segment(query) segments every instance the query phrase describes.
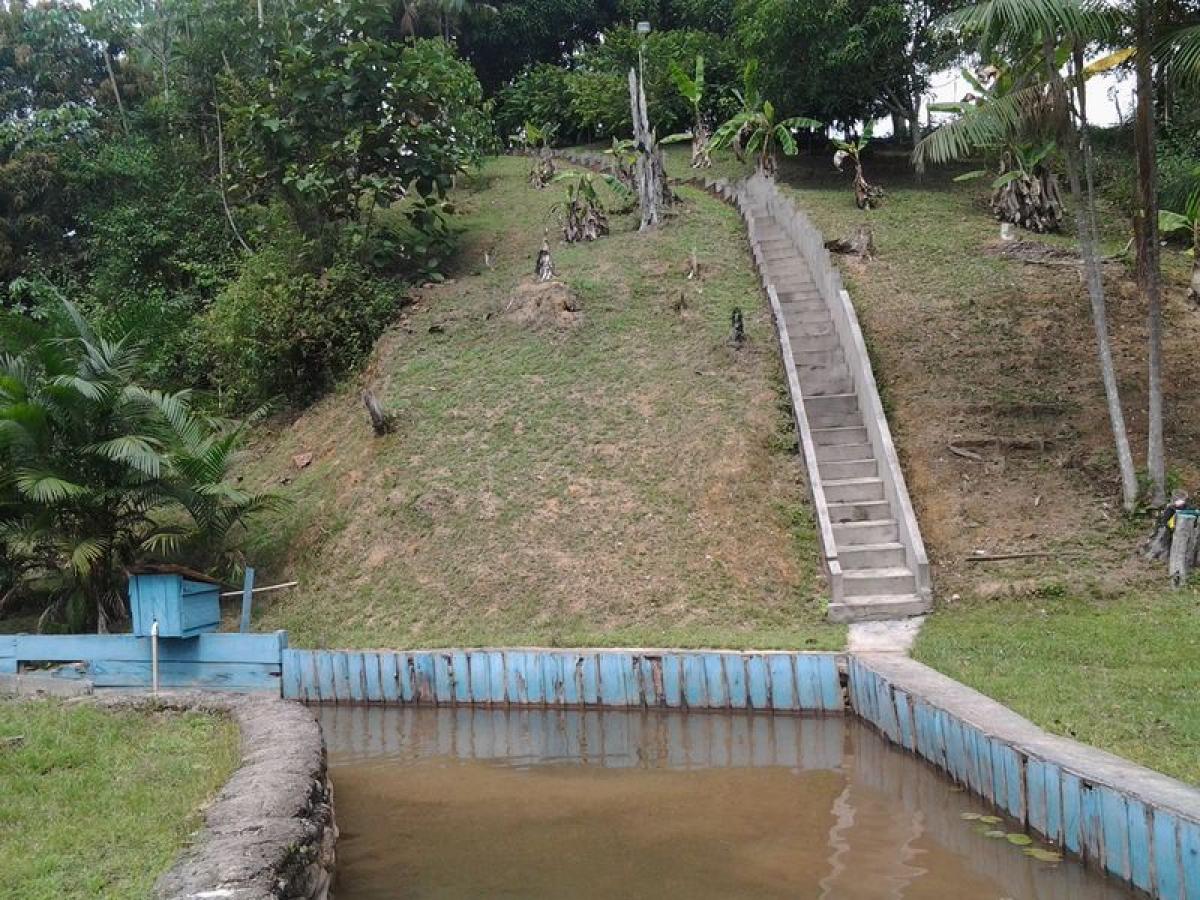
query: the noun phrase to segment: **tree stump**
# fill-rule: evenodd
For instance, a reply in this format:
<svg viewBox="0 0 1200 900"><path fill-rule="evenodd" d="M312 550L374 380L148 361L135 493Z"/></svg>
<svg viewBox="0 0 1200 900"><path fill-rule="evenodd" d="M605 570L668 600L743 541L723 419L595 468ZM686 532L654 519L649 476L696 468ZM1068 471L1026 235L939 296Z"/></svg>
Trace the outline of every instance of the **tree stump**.
<svg viewBox="0 0 1200 900"><path fill-rule="evenodd" d="M542 245L535 262L535 274L539 282L550 282L554 277L554 270L548 238L544 238Z"/></svg>
<svg viewBox="0 0 1200 900"><path fill-rule="evenodd" d="M1197 563L1197 553L1200 548L1200 519L1195 514L1181 513L1176 515L1169 559L1169 574L1174 587L1180 588L1184 587Z"/></svg>
<svg viewBox="0 0 1200 900"><path fill-rule="evenodd" d="M841 240L830 240L825 243L825 248L831 252L849 255L855 255L864 260L869 260L875 257L875 248L872 229L866 224L859 224L853 228L846 238Z"/></svg>
<svg viewBox="0 0 1200 900"><path fill-rule="evenodd" d="M392 419L385 411L381 403L372 391L367 390L362 393L362 399L369 416L375 436L380 437L390 433L392 426Z"/></svg>
<svg viewBox="0 0 1200 900"><path fill-rule="evenodd" d="M641 213L640 230L644 231L659 226L662 221L662 210L672 204L674 196L667 181L661 148L649 123L644 88L636 70L631 68L629 74L629 85L636 154L635 179Z"/></svg>

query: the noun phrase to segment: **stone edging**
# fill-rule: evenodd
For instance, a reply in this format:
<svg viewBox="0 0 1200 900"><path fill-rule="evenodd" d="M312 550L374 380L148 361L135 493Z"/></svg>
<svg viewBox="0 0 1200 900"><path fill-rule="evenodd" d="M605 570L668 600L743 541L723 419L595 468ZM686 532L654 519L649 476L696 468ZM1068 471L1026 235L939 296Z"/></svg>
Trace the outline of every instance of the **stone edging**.
<svg viewBox="0 0 1200 900"><path fill-rule="evenodd" d="M1049 734L1001 704L920 663L897 654L851 654L849 670L850 699L854 711L891 741L921 756L946 775L1085 862L1162 900L1200 899L1200 790L1121 758L1070 739Z"/></svg>
<svg viewBox="0 0 1200 900"><path fill-rule="evenodd" d="M211 712L230 716L241 730L242 763L205 812L205 824L196 841L157 882L153 896L160 900L326 900L330 896L338 831L334 817L332 787L328 776L325 745L319 724L304 706L269 697L197 692L177 692L154 696L129 694L95 697L96 704L111 708Z"/></svg>

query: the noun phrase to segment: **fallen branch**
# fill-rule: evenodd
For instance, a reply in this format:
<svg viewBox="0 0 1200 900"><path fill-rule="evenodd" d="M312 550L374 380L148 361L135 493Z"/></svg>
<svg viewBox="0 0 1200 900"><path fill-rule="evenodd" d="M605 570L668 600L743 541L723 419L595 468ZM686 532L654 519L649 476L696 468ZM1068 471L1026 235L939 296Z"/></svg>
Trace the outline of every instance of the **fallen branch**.
<svg viewBox="0 0 1200 900"><path fill-rule="evenodd" d="M948 447L950 452L960 457L977 462L984 462L984 457L980 454L956 446L951 443Z"/></svg>
<svg viewBox="0 0 1200 900"><path fill-rule="evenodd" d="M1047 558L1056 557L1068 559L1078 558L1079 554L1044 551L1021 551L1019 552L1012 552L989 554L975 554L964 557L965 561L972 562L996 561L1032 558Z"/></svg>

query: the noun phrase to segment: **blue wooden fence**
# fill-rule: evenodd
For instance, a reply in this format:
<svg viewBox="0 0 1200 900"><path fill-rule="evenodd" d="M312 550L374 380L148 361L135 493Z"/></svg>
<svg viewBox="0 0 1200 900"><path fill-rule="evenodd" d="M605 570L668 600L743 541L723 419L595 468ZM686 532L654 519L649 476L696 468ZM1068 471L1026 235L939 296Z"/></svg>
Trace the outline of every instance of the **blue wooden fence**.
<svg viewBox="0 0 1200 900"><path fill-rule="evenodd" d="M285 650L283 654L283 694L286 698L318 703L460 704L707 709L746 709L839 714L845 710L836 654L825 653L607 650L489 650L369 651Z"/></svg>
<svg viewBox="0 0 1200 900"><path fill-rule="evenodd" d="M1053 842L1095 866L1162 900L1200 900L1200 822L1160 805L1154 807L1116 785L1101 783L1095 774L1073 771L1067 766L988 733L957 716L896 685L858 658L849 660L849 690L853 710L895 742L921 756L955 780Z"/></svg>
<svg viewBox="0 0 1200 900"><path fill-rule="evenodd" d="M202 688L238 691L280 691L283 652L287 645L287 634L281 631L270 634L209 633L186 639L159 639L160 685L165 688ZM0 635L0 674L17 672L19 667L42 663L79 663L75 666L60 667L51 671L58 677L85 679L102 688L147 688L151 682L151 642L149 638L130 635Z"/></svg>

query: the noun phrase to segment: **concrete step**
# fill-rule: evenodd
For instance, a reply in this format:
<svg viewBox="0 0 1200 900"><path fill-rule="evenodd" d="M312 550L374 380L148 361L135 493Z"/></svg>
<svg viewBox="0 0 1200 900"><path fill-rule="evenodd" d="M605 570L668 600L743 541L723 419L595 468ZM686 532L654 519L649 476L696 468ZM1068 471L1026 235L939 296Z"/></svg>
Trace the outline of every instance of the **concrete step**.
<svg viewBox="0 0 1200 900"><path fill-rule="evenodd" d="M923 598L915 594L903 595L867 596L844 597L842 602L829 604L827 615L831 622L844 623L905 618L920 615L929 612L931 604Z"/></svg>
<svg viewBox="0 0 1200 900"><path fill-rule="evenodd" d="M793 347L793 357L798 371L811 367L827 366L837 364L845 365L845 357L840 345L834 348L803 350Z"/></svg>
<svg viewBox="0 0 1200 900"><path fill-rule="evenodd" d="M878 477L878 463L874 458L848 461L830 461L818 464L822 479L839 480L850 478Z"/></svg>
<svg viewBox="0 0 1200 900"><path fill-rule="evenodd" d="M880 499L870 500L830 502L827 507L831 521L835 524L868 521L880 521L889 519L891 515L890 505L886 500Z"/></svg>
<svg viewBox="0 0 1200 900"><path fill-rule="evenodd" d="M831 504L844 503L854 503L884 499L884 488L882 479L874 477L837 480L824 480L823 485L827 501Z"/></svg>
<svg viewBox="0 0 1200 900"><path fill-rule="evenodd" d="M895 595L912 595L916 593L915 575L906 566L846 571L843 575L843 586L844 596L849 597Z"/></svg>
<svg viewBox="0 0 1200 900"><path fill-rule="evenodd" d="M840 381L851 383L850 374L846 365L841 362L819 365L797 365L797 374L800 379L802 387L806 389L806 397L809 388L818 387L833 381ZM838 392L823 391L827 395L831 393L847 394L855 391L851 388L844 391Z"/></svg>
<svg viewBox="0 0 1200 900"><path fill-rule="evenodd" d="M811 337L800 335L793 337L790 334L793 353L814 350L832 350L841 347L838 335L830 333Z"/></svg>
<svg viewBox="0 0 1200 900"><path fill-rule="evenodd" d="M821 337L835 335L833 323L828 317L823 321L814 321L804 322L788 321L785 316L785 322L789 337L795 339Z"/></svg>
<svg viewBox="0 0 1200 900"><path fill-rule="evenodd" d="M793 324L802 325L819 324L832 327L833 322L832 315L823 305L804 306L796 305L782 306L784 319L791 332Z"/></svg>
<svg viewBox="0 0 1200 900"><path fill-rule="evenodd" d="M857 412L849 413L835 411L831 413L807 413L810 427L814 429L843 428L860 426L864 423L861 414ZM820 395L815 395L809 399L815 400L820 399Z"/></svg>
<svg viewBox="0 0 1200 900"><path fill-rule="evenodd" d="M825 445L820 444L814 440L818 463L829 461L849 461L873 458L873 448L869 443L865 442Z"/></svg>
<svg viewBox="0 0 1200 900"><path fill-rule="evenodd" d="M838 558L844 570L848 571L852 570L903 567L906 561L905 548L903 544L897 541L843 546L838 547Z"/></svg>
<svg viewBox="0 0 1200 900"><path fill-rule="evenodd" d="M866 444L869 440L865 426L856 426L844 428L835 428L812 429L814 441L818 446L823 446L847 444Z"/></svg>
<svg viewBox="0 0 1200 900"><path fill-rule="evenodd" d="M859 409L857 395L852 392L838 395L831 395L813 399L807 406L808 411L816 413L830 413L834 412L857 413Z"/></svg>
<svg viewBox="0 0 1200 900"><path fill-rule="evenodd" d="M833 524L834 538L838 548L847 546L895 541L899 540L898 522L891 519L874 520L838 523Z"/></svg>
<svg viewBox="0 0 1200 900"><path fill-rule="evenodd" d="M853 385L848 376L832 377L820 371L815 371L805 376L801 375L801 384L803 393L806 399L830 395L841 394L853 390Z"/></svg>

